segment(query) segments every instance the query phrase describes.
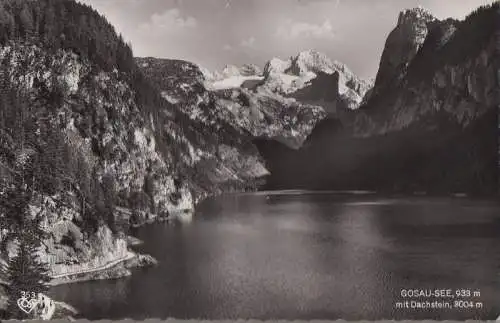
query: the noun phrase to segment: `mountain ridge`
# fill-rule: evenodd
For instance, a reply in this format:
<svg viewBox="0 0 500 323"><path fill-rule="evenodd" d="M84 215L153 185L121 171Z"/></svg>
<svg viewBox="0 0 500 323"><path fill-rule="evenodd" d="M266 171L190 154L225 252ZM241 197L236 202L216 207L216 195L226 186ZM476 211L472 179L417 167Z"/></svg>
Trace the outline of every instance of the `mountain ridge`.
<svg viewBox="0 0 500 323"><path fill-rule="evenodd" d="M262 70L251 65L240 67L228 65L224 72L211 72L187 61L150 58L135 58L132 51L105 18L89 7L72 1L54 0L31 1L5 0L0 6L0 66L0 184L0 195L13 194L13 170L21 169L31 160L39 160L36 193L30 205L47 225L50 235L40 256L51 265L52 274L61 275L111 263L128 255L127 229L155 219L170 219L190 212L205 198L226 192L256 190L267 180L273 188L344 188L410 192L426 190L432 193L454 191L489 194L497 187L497 126L496 122L498 49L493 36L499 4L479 9L461 22L453 20L438 21L422 9L413 9L400 14L397 25L386 42L375 84L360 79L345 66L314 50L303 51L287 60L272 58ZM17 252L6 232L2 231L0 237L3 247L0 257L6 260Z"/></svg>
<svg viewBox="0 0 500 323"><path fill-rule="evenodd" d="M13 194L11 172L28 164L18 162L30 158L41 159L35 176L43 185L34 187L34 197L30 206L46 225L49 236L40 255L41 259L48 264L54 277L99 267L120 260L129 253L126 236L129 228L154 219L171 219L193 210L196 204L205 198L225 192L255 190L263 176L268 174L261 156L252 142L253 136L271 136L291 145L300 145L314 125L324 115L321 108L303 105L271 96L255 97L246 92L222 91L218 93L208 92L202 84L203 74L195 65L180 61L169 61L169 73L175 76L173 83L166 82L171 100L143 75L128 46L104 17L88 6L66 0L45 0L26 2L19 0L7 0L0 5L0 22L8 26L0 30L0 69L2 90L0 94L1 133L0 162L0 219L5 220L4 194ZM0 261L6 261L16 253L14 230L0 232L3 248L0 252ZM283 114L283 120L272 121L268 113L278 113L283 101L291 108ZM271 107L267 111L258 110L262 100ZM126 270L117 270L118 275L129 274Z"/></svg>
<svg viewBox="0 0 500 323"><path fill-rule="evenodd" d="M473 194L497 194L498 174L497 160L498 154L496 119L499 95L495 68L498 64L498 42L495 33L498 17L499 2L479 8L460 22L452 19L440 21L421 9L402 11L395 27L387 39L374 87L357 110L334 114L320 122L306 142L302 151L292 152L278 144L262 141L258 143L271 172L268 189L300 188L305 189L338 189L345 185L352 189L362 189L411 192L426 191L437 193L431 186L432 180L442 193L448 191L461 191ZM299 174L299 170L305 173L301 178L290 178L284 174L291 173ZM426 160L432 167L419 166L419 160ZM457 165L471 165L453 168L449 163L455 159ZM441 162L437 156L443 157L443 151L449 154ZM391 165L381 172L378 165Z"/></svg>

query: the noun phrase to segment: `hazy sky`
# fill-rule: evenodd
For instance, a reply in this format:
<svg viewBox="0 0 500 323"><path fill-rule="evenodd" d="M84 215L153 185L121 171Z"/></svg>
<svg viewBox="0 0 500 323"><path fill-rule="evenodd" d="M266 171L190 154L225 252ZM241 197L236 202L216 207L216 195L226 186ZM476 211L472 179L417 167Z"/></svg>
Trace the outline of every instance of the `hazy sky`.
<svg viewBox="0 0 500 323"><path fill-rule="evenodd" d="M481 5L493 2L489 0L79 0L90 5L106 16L132 45L135 55L182 59L194 62L210 69L221 69L227 64L253 63L262 66L273 57L287 58L307 49L315 49L325 53L330 57L346 64L361 77L370 78L375 76L386 37L395 25L400 11L420 5L432 12L438 18L461 18Z"/></svg>

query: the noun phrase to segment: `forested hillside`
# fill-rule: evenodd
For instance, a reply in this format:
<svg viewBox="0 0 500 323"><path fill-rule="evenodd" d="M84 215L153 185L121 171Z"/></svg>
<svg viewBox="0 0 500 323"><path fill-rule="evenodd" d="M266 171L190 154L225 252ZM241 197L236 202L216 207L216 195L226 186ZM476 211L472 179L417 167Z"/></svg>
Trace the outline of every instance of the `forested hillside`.
<svg viewBox="0 0 500 323"><path fill-rule="evenodd" d="M129 257L126 239L129 227L150 220L192 212L196 203L208 196L226 191L255 189L259 180L267 171L249 133L229 125L222 119L195 120L188 107L208 112L215 102L190 102L188 96L183 104L173 104L167 101L155 85L150 83L136 64L132 51L105 18L89 7L73 1L61 0L42 0L38 1L8 0L0 2L0 204L1 240L0 263L13 258L25 219L33 218L42 223L48 234L43 240L40 261L50 264L48 274L54 277L93 269ZM106 277L126 275L131 273L124 269ZM219 109L223 109L225 102L219 102Z"/></svg>

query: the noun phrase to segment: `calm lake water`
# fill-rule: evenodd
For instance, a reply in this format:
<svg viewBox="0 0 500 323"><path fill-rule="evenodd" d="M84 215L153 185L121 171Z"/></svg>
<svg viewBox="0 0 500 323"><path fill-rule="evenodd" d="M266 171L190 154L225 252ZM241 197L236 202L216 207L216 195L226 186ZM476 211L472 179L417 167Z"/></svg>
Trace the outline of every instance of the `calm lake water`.
<svg viewBox="0 0 500 323"><path fill-rule="evenodd" d="M500 206L492 202L452 198L390 198L371 195L323 194L250 194L226 196L204 202L191 223L155 224L140 228L136 236L145 242L135 250L150 254L160 261L156 268L134 270L134 276L118 280L79 283L54 287L51 295L72 304L88 319L157 318L224 319L350 319L495 319L500 313ZM456 300L473 300L475 308L425 310L396 308L396 302L408 300L401 297L401 289L465 289L481 292L477 297L446 299L453 306ZM418 299L433 302L438 298Z"/></svg>

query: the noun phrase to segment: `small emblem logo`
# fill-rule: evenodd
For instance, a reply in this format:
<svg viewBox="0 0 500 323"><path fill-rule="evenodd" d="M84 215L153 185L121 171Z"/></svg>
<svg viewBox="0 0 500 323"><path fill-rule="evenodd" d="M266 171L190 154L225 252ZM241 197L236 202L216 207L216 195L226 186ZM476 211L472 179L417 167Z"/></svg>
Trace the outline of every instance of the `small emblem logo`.
<svg viewBox="0 0 500 323"><path fill-rule="evenodd" d="M20 309L27 314L30 314L33 310L38 304L39 301L35 297L28 299L27 294L29 293L23 292L22 291L22 296L17 300L17 304ZM33 295L34 297L34 293L32 293Z"/></svg>

